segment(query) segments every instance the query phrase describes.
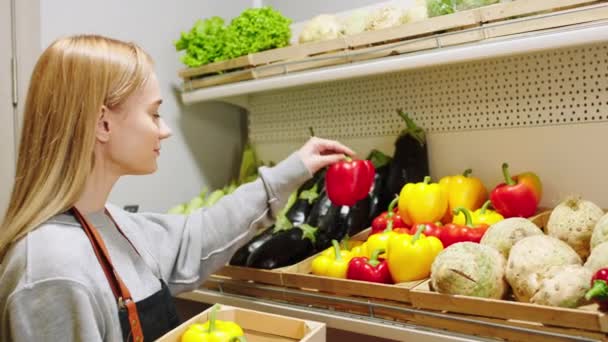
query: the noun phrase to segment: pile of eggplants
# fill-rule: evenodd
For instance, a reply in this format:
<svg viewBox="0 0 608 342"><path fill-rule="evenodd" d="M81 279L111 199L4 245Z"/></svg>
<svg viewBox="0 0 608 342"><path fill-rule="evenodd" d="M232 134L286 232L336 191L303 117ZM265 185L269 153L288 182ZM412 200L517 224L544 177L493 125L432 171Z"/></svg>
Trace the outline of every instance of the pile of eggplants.
<svg viewBox="0 0 608 342"><path fill-rule="evenodd" d="M277 218L277 222L272 226L262 231L235 253L230 261L230 265L269 269L292 265L331 246L331 240L341 240L347 236L352 236L371 225L372 220L386 209L391 201L406 183L422 181L429 171L426 143L424 133L407 115L399 111L400 116L405 120L407 126L395 143L395 155L391 158L376 150L372 151L367 159L371 160L376 169L374 184L368 196L351 207L333 205L329 199L325 190L325 170L321 170L295 192L285 209Z"/></svg>

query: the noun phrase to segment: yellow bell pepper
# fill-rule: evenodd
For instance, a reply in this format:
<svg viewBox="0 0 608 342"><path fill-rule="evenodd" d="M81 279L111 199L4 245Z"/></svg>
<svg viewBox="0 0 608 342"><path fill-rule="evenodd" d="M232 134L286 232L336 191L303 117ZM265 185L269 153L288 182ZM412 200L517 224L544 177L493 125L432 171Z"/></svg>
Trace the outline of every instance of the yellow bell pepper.
<svg viewBox="0 0 608 342"><path fill-rule="evenodd" d="M203 324L197 323L190 325L181 337L181 342L224 342L245 341L244 332L240 326L233 322L216 320L216 315L219 305L215 304L211 311L209 320Z"/></svg>
<svg viewBox="0 0 608 342"><path fill-rule="evenodd" d="M387 255L387 262L391 275L396 283L420 280L429 277L432 264L435 258L443 248L442 242L438 238L431 236L427 237L421 232L427 227L424 225L419 225L415 235L403 234L393 235L389 241Z"/></svg>
<svg viewBox="0 0 608 342"><path fill-rule="evenodd" d="M377 250L381 250L388 251L388 243L391 237L395 235L402 235L399 233L395 232L387 226L387 229L381 233L378 233L370 236L366 242L367 246L367 253ZM367 258L371 257L371 255L366 255Z"/></svg>
<svg viewBox="0 0 608 342"><path fill-rule="evenodd" d="M351 255L353 249L363 244L363 241L353 240L348 239L350 238L346 238L342 240L341 245L341 250L346 251L351 251ZM334 248L333 246L332 246L321 252L321 255L329 256L330 257L335 255Z"/></svg>
<svg viewBox="0 0 608 342"><path fill-rule="evenodd" d="M439 181L439 185L448 193L448 209L442 221L447 223L452 221L452 211L458 207L463 207L471 211L473 211L481 207L488 198L488 192L487 190L479 178L474 177L470 177L472 170L468 169L461 175L457 175L444 177Z"/></svg>
<svg viewBox="0 0 608 342"><path fill-rule="evenodd" d="M339 244L336 240L332 240L332 244L334 249L334 255L332 256L320 255L313 260L311 266L313 274L323 276L341 278L346 278L347 271L349 262L352 257L351 253L349 251L341 250Z"/></svg>
<svg viewBox="0 0 608 342"><path fill-rule="evenodd" d="M404 186L399 196L399 201L398 206L401 217L404 221L410 225L420 223L436 222L443 218L448 207L447 191L436 183L430 183L431 178L427 175L422 183L409 183Z"/></svg>
<svg viewBox="0 0 608 342"><path fill-rule="evenodd" d="M351 251L350 251L353 258L356 257L370 257L367 246L367 242L363 242L363 243L359 245L352 248Z"/></svg>
<svg viewBox="0 0 608 342"><path fill-rule="evenodd" d="M472 214L472 225L477 226L484 224L490 226L504 219L502 215L495 211L487 209L491 202L492 201L488 200L484 204L480 209L475 210ZM465 224L465 215L461 212L453 217L453 223L461 225Z"/></svg>

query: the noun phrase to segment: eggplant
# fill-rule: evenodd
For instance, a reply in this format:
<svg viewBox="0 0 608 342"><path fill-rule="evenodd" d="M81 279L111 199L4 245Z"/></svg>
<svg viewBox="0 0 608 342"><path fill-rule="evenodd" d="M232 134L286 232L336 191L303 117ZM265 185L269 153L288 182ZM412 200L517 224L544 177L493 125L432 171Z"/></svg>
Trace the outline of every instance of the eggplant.
<svg viewBox="0 0 608 342"><path fill-rule="evenodd" d="M306 224L317 228L315 248L318 250L323 250L331 246L331 240L335 239L339 241L346 233L343 228L337 225L342 206L333 205L328 196L326 191L323 191L311 210L310 214L306 222Z"/></svg>
<svg viewBox="0 0 608 342"><path fill-rule="evenodd" d="M277 215L277 219L274 225L266 229L236 251L228 264L238 266L246 266L247 260L251 254L270 240L277 233L281 231L290 229L294 226L300 225L304 223L312 207L314 202L319 196L317 192L319 188L324 189L324 169L316 173L312 178L307 181L299 188L297 192L292 193L284 209Z"/></svg>
<svg viewBox="0 0 608 342"><path fill-rule="evenodd" d="M390 165L392 161L392 158L377 150L372 150L367 159L371 160L376 170L373 187L369 194L370 198L370 203L369 216L370 222L387 208L390 202L383 194L390 169Z"/></svg>
<svg viewBox="0 0 608 342"><path fill-rule="evenodd" d="M394 197L399 195L401 190L406 183L414 183L423 181L424 177L430 175L426 140L424 130L416 125L416 124L407 114L398 109L398 113L406 123L406 127L399 136L395 143L395 150L384 190L383 201L389 203Z"/></svg>
<svg viewBox="0 0 608 342"><path fill-rule="evenodd" d="M352 236L369 227L370 227L372 220L370 213L371 207L371 198L372 200L371 194L365 198L357 202L353 207L349 208L349 213L345 221L345 226L347 236Z"/></svg>
<svg viewBox="0 0 608 342"><path fill-rule="evenodd" d="M247 260L250 254L271 239L273 235L273 231L276 229L274 225L264 230L258 234L251 240L248 243L237 250L229 262L230 265L237 266L246 266Z"/></svg>
<svg viewBox="0 0 608 342"><path fill-rule="evenodd" d="M324 189L324 179L325 169L317 172L314 176L303 185L300 188L298 192L298 198L285 215L288 220L295 226L305 223L308 216L315 202L319 197L319 192Z"/></svg>
<svg viewBox="0 0 608 342"><path fill-rule="evenodd" d="M272 234L271 238L266 241L252 252L247 259L246 266L256 268L271 269L290 265L300 261L314 253L315 233L318 230L305 224L298 226Z"/></svg>

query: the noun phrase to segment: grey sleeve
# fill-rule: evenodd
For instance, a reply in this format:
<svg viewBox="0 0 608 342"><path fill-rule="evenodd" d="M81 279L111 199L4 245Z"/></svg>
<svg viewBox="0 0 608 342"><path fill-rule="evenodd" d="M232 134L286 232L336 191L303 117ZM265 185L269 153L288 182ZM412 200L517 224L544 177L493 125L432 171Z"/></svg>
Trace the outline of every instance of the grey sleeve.
<svg viewBox="0 0 608 342"><path fill-rule="evenodd" d="M282 208L290 193L312 176L298 155L294 153L273 168L261 167L259 171L260 177L255 181L241 186L232 194L225 196L212 207L198 210L189 215L175 215L143 213L139 214L129 214L148 240L146 244L157 261L163 278L167 280L173 294L194 289L198 286L212 273L226 264L237 249L252 238L257 228L269 225Z"/></svg>
<svg viewBox="0 0 608 342"><path fill-rule="evenodd" d="M31 286L26 287L11 295L8 299L4 314L4 322L6 331L0 334L2 341L103 341L106 333L104 320L98 305L89 291L79 283L63 279L54 279L36 283Z"/></svg>

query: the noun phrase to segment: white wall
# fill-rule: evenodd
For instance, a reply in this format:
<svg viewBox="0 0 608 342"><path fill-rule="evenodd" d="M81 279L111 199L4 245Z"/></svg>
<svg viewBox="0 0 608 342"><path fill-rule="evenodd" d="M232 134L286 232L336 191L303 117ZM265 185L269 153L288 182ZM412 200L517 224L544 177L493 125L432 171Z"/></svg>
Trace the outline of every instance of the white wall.
<svg viewBox="0 0 608 342"><path fill-rule="evenodd" d="M157 173L147 176L127 177L119 181L109 200L118 205L140 203L140 210L153 211L164 211L173 205L185 201L198 194L204 186L215 188L225 185L238 168L242 143L243 115L237 108L219 103L182 107L174 87L178 82L177 72L182 66L173 45L180 32L189 30L196 19L216 15L229 19L237 15L251 4L251 0L233 0L222 2L210 0L185 0L177 1L151 0L133 0L127 1L113 0L99 1L65 0L40 0L41 28L41 44L43 49L60 36L82 33L96 33L138 43L155 59L164 99L161 109L163 116L175 134L163 144Z"/></svg>

